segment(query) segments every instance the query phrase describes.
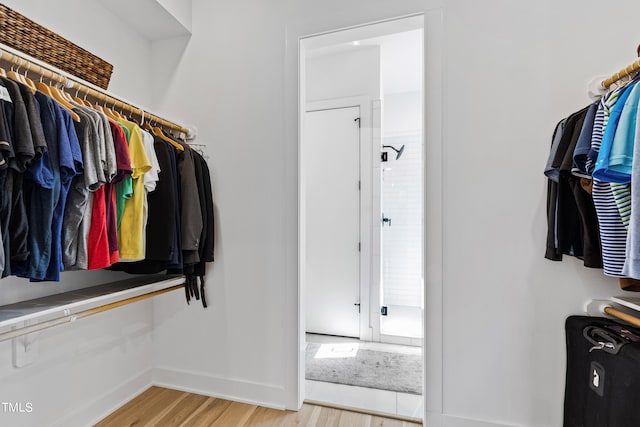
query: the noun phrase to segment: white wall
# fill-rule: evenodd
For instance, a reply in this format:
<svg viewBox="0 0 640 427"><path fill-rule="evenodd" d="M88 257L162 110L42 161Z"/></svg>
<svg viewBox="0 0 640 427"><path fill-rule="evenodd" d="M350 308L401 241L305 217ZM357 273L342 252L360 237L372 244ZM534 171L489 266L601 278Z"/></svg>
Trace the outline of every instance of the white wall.
<svg viewBox="0 0 640 427"><path fill-rule="evenodd" d="M383 137L389 137L408 134L422 133L422 123L423 113L421 92L404 92L402 93L393 93L384 95L383 131Z"/></svg>
<svg viewBox="0 0 640 427"><path fill-rule="evenodd" d="M12 368L11 341L0 343L0 402L32 402L34 411L29 414L9 415L0 410L0 425L23 426L41 426L53 424L68 426L84 426L92 423L151 383L151 355L152 303L147 300L71 324L42 332L39 336L39 356L35 363L23 368ZM150 102L150 44L95 1L65 0L53 2L41 0L4 1L3 3L115 65L110 90L132 101L144 104ZM121 272L63 272L61 283L30 283L25 279L9 278L0 280L0 305L107 282L124 276Z"/></svg>
<svg viewBox="0 0 640 427"><path fill-rule="evenodd" d="M83 1L75 0L61 0L53 2L46 0L9 0L2 3L38 23L55 32L113 65L113 74L108 90L130 101L147 106L151 102L150 69L150 42L144 39L133 29L126 25L111 12L102 6L98 0Z"/></svg>
<svg viewBox="0 0 640 427"><path fill-rule="evenodd" d="M184 387L280 407L297 408L297 359L299 352L297 340L297 102L297 37L393 15L402 15L419 9L420 1L404 2L400 5L382 1L314 3L310 1L246 2L219 1L211 2L195 0L193 4L193 33L172 76L164 75L157 110L173 117L185 117L199 128L198 142L209 144L217 216L216 261L208 275L207 284L211 305L208 310L192 314L179 302L163 299L154 301L157 324L154 340L154 355L161 379ZM165 44L158 42L153 45L155 66L161 66ZM199 332L184 334L196 326Z"/></svg>
<svg viewBox="0 0 640 427"><path fill-rule="evenodd" d="M331 99L361 96L368 96L373 100L380 98L380 46L367 46L365 47L355 48L347 52L312 57L306 60L306 93L308 102Z"/></svg>
<svg viewBox="0 0 640 427"><path fill-rule="evenodd" d="M0 406L0 423L4 426L82 426L91 425L147 387L152 381L151 369L152 355L151 331L153 326L151 301L144 301L42 332L38 337L39 357L34 364L21 368L12 368L11 341L0 343L0 402L22 403L23 409L28 402L32 404L33 411L29 413L5 413Z"/></svg>
<svg viewBox="0 0 640 427"><path fill-rule="evenodd" d="M583 313L583 303L589 298L621 294L616 281L605 278L599 270L587 270L574 258L559 264L543 259L546 228L546 182L542 172L556 121L587 104L587 82L597 75L613 73L635 59L638 35L633 16L640 12L640 5L628 2L615 2L609 6L627 10L605 36L592 30L603 22L603 13L595 1L527 2L458 0L445 3L446 57L444 185L444 331L444 413L517 425L536 426L561 426L565 360L563 321L567 315ZM575 46L588 46L587 52Z"/></svg>
<svg viewBox="0 0 640 427"><path fill-rule="evenodd" d="M543 259L545 228L545 182L542 171L555 121L586 104L585 83L597 74L613 72L635 58L635 4L616 2L610 7L625 10L605 34L592 30L602 24L602 6L595 1L529 2L454 0L446 3L442 35L446 78L442 87L429 82L440 62L427 63L427 98L427 122L444 114L444 140L427 140L427 144L443 144L442 159L437 146L428 147L427 163L435 166L427 174L427 184L437 181L441 165L444 183L442 199L438 188L427 187L428 229L442 230L442 249L427 251L427 266L440 281L427 281L427 293L443 294L427 317L427 342L435 342L434 349L427 349L429 381L427 403L433 424L464 425L497 424L536 426L560 425L564 375L563 320L568 314L581 312L585 299L619 293L615 283L573 261L553 263ZM217 260L207 279L212 308L193 315L177 301L157 300L155 309L158 325L154 342L156 361L182 385L279 406L297 405L296 352L297 291L296 287L297 149L297 37L413 12L440 5L429 1L386 2L381 0L243 2L194 0L193 33L177 71L166 79L158 109L172 116L181 114L200 127L199 141L210 144L218 217ZM438 331L432 328L440 319L445 327L441 348ZM182 378L178 375L185 367L201 376ZM440 208L443 212L443 227L434 228ZM433 57L433 45L425 47L426 61ZM196 325L200 329L192 334L181 333ZM444 358L443 370L437 369L439 357ZM161 54L163 44L156 44L154 51ZM438 257L445 259L438 273ZM445 96L436 98L441 87Z"/></svg>

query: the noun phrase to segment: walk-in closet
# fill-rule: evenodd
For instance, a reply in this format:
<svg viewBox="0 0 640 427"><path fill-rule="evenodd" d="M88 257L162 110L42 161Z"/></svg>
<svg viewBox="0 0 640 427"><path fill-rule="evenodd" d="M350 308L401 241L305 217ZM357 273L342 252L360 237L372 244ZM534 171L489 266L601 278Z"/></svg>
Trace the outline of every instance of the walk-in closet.
<svg viewBox="0 0 640 427"><path fill-rule="evenodd" d="M640 388L640 294L636 159L640 102L637 2L458 0L7 0L0 2L0 426L235 426L624 427L640 424L634 391Z"/></svg>

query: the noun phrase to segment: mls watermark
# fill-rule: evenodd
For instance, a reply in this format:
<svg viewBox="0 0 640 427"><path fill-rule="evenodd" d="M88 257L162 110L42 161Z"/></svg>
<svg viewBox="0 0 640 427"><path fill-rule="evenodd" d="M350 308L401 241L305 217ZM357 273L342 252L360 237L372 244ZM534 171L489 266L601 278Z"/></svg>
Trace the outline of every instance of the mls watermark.
<svg viewBox="0 0 640 427"><path fill-rule="evenodd" d="M0 402L0 411L3 413L29 413L33 412L33 404L30 402Z"/></svg>

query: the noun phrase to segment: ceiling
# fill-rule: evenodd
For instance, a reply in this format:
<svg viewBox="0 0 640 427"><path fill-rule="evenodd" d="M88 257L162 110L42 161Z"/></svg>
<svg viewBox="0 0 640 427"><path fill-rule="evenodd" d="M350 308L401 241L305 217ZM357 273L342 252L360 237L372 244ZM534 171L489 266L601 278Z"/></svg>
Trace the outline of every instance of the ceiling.
<svg viewBox="0 0 640 427"><path fill-rule="evenodd" d="M420 91L423 84L423 41L422 16L369 25L308 38L302 42L307 58L315 58L323 56L354 51L372 46L379 46L381 55L381 84L383 94L391 94Z"/></svg>

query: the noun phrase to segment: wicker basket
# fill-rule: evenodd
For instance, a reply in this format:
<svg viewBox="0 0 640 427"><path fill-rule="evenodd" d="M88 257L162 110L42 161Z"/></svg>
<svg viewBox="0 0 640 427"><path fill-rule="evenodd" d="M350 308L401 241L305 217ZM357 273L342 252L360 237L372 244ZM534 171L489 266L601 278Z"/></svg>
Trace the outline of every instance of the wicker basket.
<svg viewBox="0 0 640 427"><path fill-rule="evenodd" d="M107 90L114 66L85 50L59 35L36 23L0 3L0 42L96 85Z"/></svg>

